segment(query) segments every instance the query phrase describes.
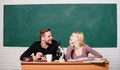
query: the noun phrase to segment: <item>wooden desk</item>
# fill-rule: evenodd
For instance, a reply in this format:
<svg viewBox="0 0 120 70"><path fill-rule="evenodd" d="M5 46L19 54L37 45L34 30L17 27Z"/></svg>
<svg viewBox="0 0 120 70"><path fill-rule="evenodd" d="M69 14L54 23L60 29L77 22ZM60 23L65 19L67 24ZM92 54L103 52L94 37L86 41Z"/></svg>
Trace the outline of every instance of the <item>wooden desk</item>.
<svg viewBox="0 0 120 70"><path fill-rule="evenodd" d="M21 70L109 70L109 62L105 61L107 62L101 63L91 63L77 62L21 62Z"/></svg>

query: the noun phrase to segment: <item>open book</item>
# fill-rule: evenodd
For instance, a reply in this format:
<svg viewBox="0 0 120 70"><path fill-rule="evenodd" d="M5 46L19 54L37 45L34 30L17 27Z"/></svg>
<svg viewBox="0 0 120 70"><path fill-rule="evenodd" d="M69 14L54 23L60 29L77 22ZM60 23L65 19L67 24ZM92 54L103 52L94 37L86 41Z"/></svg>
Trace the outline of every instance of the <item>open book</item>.
<svg viewBox="0 0 120 70"><path fill-rule="evenodd" d="M83 57L85 58L80 58L74 59L70 59L67 61L87 61L94 60L94 58Z"/></svg>
<svg viewBox="0 0 120 70"><path fill-rule="evenodd" d="M95 60L88 61L84 61L82 62L93 63L102 63L106 61L105 59L93 59Z"/></svg>
<svg viewBox="0 0 120 70"><path fill-rule="evenodd" d="M68 61L73 62L80 62L78 61L83 62L96 63L101 63L105 62L105 59L98 59L86 57L84 58L73 59L69 59Z"/></svg>

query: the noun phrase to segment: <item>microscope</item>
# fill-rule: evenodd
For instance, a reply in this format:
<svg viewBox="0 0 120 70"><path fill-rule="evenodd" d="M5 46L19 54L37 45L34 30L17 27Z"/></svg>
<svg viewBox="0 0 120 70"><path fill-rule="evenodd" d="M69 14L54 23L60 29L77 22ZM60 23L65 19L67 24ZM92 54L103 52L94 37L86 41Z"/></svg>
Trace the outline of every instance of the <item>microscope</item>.
<svg viewBox="0 0 120 70"><path fill-rule="evenodd" d="M64 50L61 46L59 46L57 52L57 56L59 56L59 62L64 62L65 61L64 58L65 57Z"/></svg>

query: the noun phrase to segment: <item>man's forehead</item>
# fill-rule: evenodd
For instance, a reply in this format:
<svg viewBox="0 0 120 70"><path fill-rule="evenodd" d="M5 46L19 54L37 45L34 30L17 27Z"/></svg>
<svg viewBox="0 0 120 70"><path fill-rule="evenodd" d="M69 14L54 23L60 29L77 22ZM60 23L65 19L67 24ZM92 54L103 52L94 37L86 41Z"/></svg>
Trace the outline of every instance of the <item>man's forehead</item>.
<svg viewBox="0 0 120 70"><path fill-rule="evenodd" d="M45 35L51 35L51 31L47 31L46 33L45 31Z"/></svg>

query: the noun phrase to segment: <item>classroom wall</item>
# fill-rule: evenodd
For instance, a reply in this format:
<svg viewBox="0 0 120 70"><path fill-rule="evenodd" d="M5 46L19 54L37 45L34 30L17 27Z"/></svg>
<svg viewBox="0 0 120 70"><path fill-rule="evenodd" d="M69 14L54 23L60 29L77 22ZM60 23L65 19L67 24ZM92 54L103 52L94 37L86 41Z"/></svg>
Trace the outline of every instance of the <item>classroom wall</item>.
<svg viewBox="0 0 120 70"><path fill-rule="evenodd" d="M26 1L22 0L0 0L0 70L20 70L20 61L19 59L20 55L29 47L4 47L3 44L3 26L4 28L3 19L3 5L6 4L44 4L53 3L51 4L56 3L54 4L59 3L103 3L101 4L106 3L117 3L117 43L117 48L92 48L94 49L103 55L104 58L108 59L110 63L109 70L118 70L120 69L119 64L120 66L120 44L119 46L120 42L120 13L119 14L118 12L120 12L120 2L119 0L102 0L104 1L98 0L90 0L92 1L86 0L79 0L81 1L77 0L52 0L53 1L49 0L24 0ZM65 50L67 49L65 48L64 48Z"/></svg>

